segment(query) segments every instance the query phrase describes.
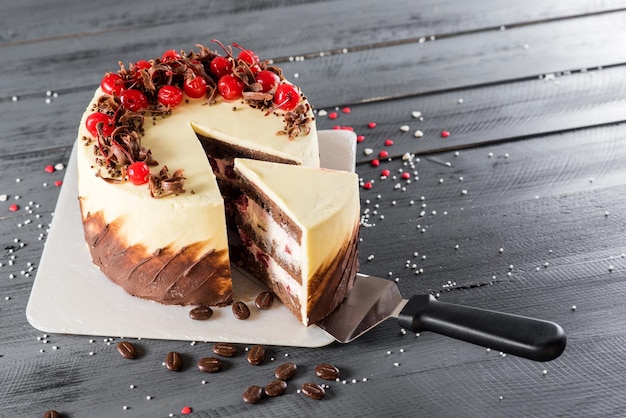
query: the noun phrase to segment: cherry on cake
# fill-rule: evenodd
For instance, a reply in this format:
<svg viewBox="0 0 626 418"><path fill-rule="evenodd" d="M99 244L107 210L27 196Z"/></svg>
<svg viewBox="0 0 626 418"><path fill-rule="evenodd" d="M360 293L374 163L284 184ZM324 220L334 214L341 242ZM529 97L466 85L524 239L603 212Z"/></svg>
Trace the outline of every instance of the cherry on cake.
<svg viewBox="0 0 626 418"><path fill-rule="evenodd" d="M234 44L235 48L225 47L222 55L203 46L192 52L167 51L162 57L148 61L139 61L104 76L81 120L78 136L78 191L85 237L93 261L108 278L132 295L165 304L220 306L231 303L233 298L224 200L217 181L226 189L233 184L232 160L237 156L319 167L317 135L311 106L296 86L285 80L279 68L261 60L251 51Z"/></svg>
<svg viewBox="0 0 626 418"><path fill-rule="evenodd" d="M358 267L357 247L360 224L360 214L358 180L356 174L350 172L274 163L247 159L235 159L235 171L242 194L236 202L236 223L244 248L241 266L255 277L265 283L298 318L305 325L315 324L341 303L352 286Z"/></svg>

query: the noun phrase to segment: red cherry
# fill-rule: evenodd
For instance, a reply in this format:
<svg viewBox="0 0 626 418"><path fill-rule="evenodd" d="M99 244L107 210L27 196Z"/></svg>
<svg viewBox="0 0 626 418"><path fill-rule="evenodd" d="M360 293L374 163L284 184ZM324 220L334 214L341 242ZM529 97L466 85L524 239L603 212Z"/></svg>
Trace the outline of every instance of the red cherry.
<svg viewBox="0 0 626 418"><path fill-rule="evenodd" d="M161 61L163 62L171 60L180 60L182 57L179 52L173 49L171 49L166 51L162 54Z"/></svg>
<svg viewBox="0 0 626 418"><path fill-rule="evenodd" d="M144 162L139 161L129 165L127 168L127 172L129 179L132 183L136 185L140 185L144 184L149 181L150 171L148 165Z"/></svg>
<svg viewBox="0 0 626 418"><path fill-rule="evenodd" d="M148 98L140 91L136 89L128 89L123 91L120 95L120 101L124 107L131 111L137 112L149 106Z"/></svg>
<svg viewBox="0 0 626 418"><path fill-rule="evenodd" d="M122 78L119 74L115 73L106 73L101 81L100 86L104 93L111 95L115 94L118 95L125 89L124 82Z"/></svg>
<svg viewBox="0 0 626 418"><path fill-rule="evenodd" d="M259 63L259 58L253 51L244 49L238 54L238 59L242 60L251 66L253 66ZM237 46L236 43L235 46Z"/></svg>
<svg viewBox="0 0 626 418"><path fill-rule="evenodd" d="M274 96L273 100L277 107L287 111L293 110L298 104L300 100L300 96L298 91L296 87L290 84L282 84L278 86Z"/></svg>
<svg viewBox="0 0 626 418"><path fill-rule="evenodd" d="M143 60L138 60L134 65L134 69L138 71L138 70L145 69L145 70L150 69L152 65L149 61Z"/></svg>
<svg viewBox="0 0 626 418"><path fill-rule="evenodd" d="M231 74L226 75L221 77L218 82L218 90L219 92L225 100L230 101L236 100L242 96L243 91L244 87L244 83L238 78Z"/></svg>
<svg viewBox="0 0 626 418"><path fill-rule="evenodd" d="M263 93L268 93L276 88L280 82L279 76L275 73L271 71L267 70L263 70L256 74L256 81L261 84Z"/></svg>
<svg viewBox="0 0 626 418"><path fill-rule="evenodd" d="M209 67L209 71L215 76L219 79L220 78L232 72L233 67L233 63L230 59L226 57L219 56L210 61Z"/></svg>
<svg viewBox="0 0 626 418"><path fill-rule="evenodd" d="M171 85L165 85L160 88L158 94L158 99L161 104L165 106L174 107L181 103L183 97L183 93L178 87Z"/></svg>
<svg viewBox="0 0 626 418"><path fill-rule="evenodd" d="M185 79L183 88L186 95L192 98L203 98L206 94L207 88L207 84L204 78L199 76L194 77Z"/></svg>
<svg viewBox="0 0 626 418"><path fill-rule="evenodd" d="M112 119L107 115L100 112L96 112L89 115L86 119L86 127L89 133L95 138L98 136L97 124L102 123L102 131L103 135L108 136L112 133L115 128L115 125Z"/></svg>

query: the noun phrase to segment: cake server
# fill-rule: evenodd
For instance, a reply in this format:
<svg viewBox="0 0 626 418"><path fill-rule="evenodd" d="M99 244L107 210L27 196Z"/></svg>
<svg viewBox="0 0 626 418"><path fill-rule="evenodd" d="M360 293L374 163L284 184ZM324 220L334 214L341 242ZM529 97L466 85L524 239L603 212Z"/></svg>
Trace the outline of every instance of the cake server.
<svg viewBox="0 0 626 418"><path fill-rule="evenodd" d="M400 327L415 332L429 331L536 361L547 361L555 359L564 351L566 344L566 336L562 328L556 323L527 317L438 301L431 295L414 295L409 300L403 299L396 284L389 280L367 275L358 274L353 287L349 294L339 307L317 325L342 343L351 342L388 318L397 316Z"/></svg>

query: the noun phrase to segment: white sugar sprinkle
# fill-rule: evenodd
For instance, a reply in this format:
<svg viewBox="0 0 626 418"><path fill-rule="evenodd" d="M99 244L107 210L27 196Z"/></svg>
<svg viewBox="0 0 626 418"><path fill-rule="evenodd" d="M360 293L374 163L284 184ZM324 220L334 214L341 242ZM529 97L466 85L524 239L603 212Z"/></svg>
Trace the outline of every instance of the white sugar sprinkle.
<svg viewBox="0 0 626 418"><path fill-rule="evenodd" d="M328 114L326 110L322 109L318 111L318 116L326 116Z"/></svg>
<svg viewBox="0 0 626 418"><path fill-rule="evenodd" d="M4 194L0 195L0 201L4 201L3 202L8 200L8 196L7 194Z"/></svg>
<svg viewBox="0 0 626 418"><path fill-rule="evenodd" d="M417 138L423 137L424 135L424 133L420 130L416 130L414 133L414 137Z"/></svg>
<svg viewBox="0 0 626 418"><path fill-rule="evenodd" d="M408 125L403 125L401 126L400 127L400 131L404 132L408 132L410 128Z"/></svg>
<svg viewBox="0 0 626 418"><path fill-rule="evenodd" d="M420 118L422 115L423 114L419 111L413 111L411 114L413 118Z"/></svg>
<svg viewBox="0 0 626 418"><path fill-rule="evenodd" d="M364 154L367 155L371 155L373 153L373 149L371 148L365 148L364 150Z"/></svg>

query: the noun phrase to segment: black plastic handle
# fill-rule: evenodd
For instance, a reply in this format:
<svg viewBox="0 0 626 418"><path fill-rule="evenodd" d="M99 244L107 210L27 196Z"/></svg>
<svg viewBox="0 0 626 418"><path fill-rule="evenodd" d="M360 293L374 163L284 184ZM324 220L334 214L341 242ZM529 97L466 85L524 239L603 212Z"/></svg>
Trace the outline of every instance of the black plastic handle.
<svg viewBox="0 0 626 418"><path fill-rule="evenodd" d="M401 327L414 332L429 331L536 361L547 361L555 359L564 351L566 344L566 336L562 328L557 323L522 316L437 301L432 295L417 295L412 297L398 315L398 321Z"/></svg>

